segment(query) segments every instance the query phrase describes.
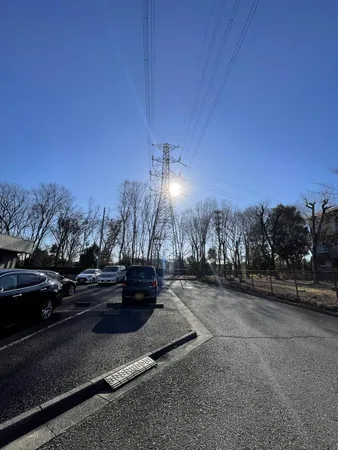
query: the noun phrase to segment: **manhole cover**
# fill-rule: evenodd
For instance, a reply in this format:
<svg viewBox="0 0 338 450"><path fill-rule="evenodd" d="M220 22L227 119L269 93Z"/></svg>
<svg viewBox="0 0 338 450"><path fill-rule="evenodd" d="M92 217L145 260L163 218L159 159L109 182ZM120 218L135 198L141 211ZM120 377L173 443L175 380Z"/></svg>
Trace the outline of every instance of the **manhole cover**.
<svg viewBox="0 0 338 450"><path fill-rule="evenodd" d="M105 378L105 380L110 386L114 391L118 388L129 381L157 365L155 361L149 357L146 357L133 363Z"/></svg>

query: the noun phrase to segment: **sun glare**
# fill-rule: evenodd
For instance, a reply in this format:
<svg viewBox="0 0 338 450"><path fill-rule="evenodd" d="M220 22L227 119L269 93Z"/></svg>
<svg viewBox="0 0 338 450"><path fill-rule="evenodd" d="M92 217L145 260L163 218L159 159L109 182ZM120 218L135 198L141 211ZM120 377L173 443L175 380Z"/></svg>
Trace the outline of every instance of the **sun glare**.
<svg viewBox="0 0 338 450"><path fill-rule="evenodd" d="M170 190L170 195L176 197L174 196L178 196L181 192L181 188L180 185L177 184L177 183L173 183L170 185L169 192Z"/></svg>

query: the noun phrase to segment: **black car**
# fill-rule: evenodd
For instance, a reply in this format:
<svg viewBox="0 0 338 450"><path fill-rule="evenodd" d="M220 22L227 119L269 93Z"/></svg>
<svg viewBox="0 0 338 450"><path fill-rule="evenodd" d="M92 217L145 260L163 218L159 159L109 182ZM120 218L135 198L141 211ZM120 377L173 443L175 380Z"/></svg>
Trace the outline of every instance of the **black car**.
<svg viewBox="0 0 338 450"><path fill-rule="evenodd" d="M141 302L156 303L158 290L158 281L155 269L153 266L130 266L127 271L124 282L122 293L122 304L128 304L136 302Z"/></svg>
<svg viewBox="0 0 338 450"><path fill-rule="evenodd" d="M65 277L57 272L53 271L42 270L38 272L40 272L45 274L49 277L61 283L63 288L63 295L66 296L71 296L75 293L77 284L75 281Z"/></svg>
<svg viewBox="0 0 338 450"><path fill-rule="evenodd" d="M61 283L48 277L48 276L40 272L30 270L12 269L0 269L0 321L2 325L15 323L29 316L33 316L41 320L46 320L50 318L55 307L62 302L63 294Z"/></svg>

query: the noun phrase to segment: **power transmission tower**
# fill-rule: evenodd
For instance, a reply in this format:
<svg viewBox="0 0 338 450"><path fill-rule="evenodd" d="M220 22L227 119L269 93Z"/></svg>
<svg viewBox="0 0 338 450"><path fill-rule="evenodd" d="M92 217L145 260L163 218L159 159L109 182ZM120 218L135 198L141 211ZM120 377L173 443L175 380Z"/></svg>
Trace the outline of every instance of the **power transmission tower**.
<svg viewBox="0 0 338 450"><path fill-rule="evenodd" d="M164 241L171 237L172 239L175 258L178 258L178 239L175 215L170 190L170 184L173 177L180 178L181 176L174 173L171 169L171 164L177 163L181 163L181 158L176 159L171 156L171 152L180 147L166 143L152 145L161 151L161 156L157 157L152 156L152 171L150 172L151 182L151 190L155 193L157 204L155 213L151 247L153 260L154 250L156 251L155 256L158 258Z"/></svg>

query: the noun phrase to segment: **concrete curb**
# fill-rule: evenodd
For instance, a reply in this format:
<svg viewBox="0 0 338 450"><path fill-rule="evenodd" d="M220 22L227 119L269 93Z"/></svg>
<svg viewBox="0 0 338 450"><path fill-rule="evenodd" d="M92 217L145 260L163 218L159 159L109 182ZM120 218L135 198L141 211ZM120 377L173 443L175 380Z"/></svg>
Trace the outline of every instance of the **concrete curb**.
<svg viewBox="0 0 338 450"><path fill-rule="evenodd" d="M302 309L312 310L312 311L336 317L338 317L338 312L328 310L324 308L320 308L304 302L294 302L284 299L277 297L266 295L255 291L243 290L230 286L226 286L222 285L221 288L227 289L245 294L262 298L273 301L290 305L295 306ZM201 283L206 284L212 285L218 287L217 283L205 281L201 281Z"/></svg>
<svg viewBox="0 0 338 450"><path fill-rule="evenodd" d="M14 418L0 424L0 448L10 443L37 428L42 426L53 419L93 397L106 387L105 378L110 375L147 356L156 360L172 350L198 337L196 331L192 331L151 352L137 358L97 377L69 391L46 402L23 413Z"/></svg>
<svg viewBox="0 0 338 450"><path fill-rule="evenodd" d="M197 333L196 331L192 331L190 332L175 340L174 340L150 353L148 356L155 360L159 359L161 357L165 354L182 345L192 340L197 338Z"/></svg>

